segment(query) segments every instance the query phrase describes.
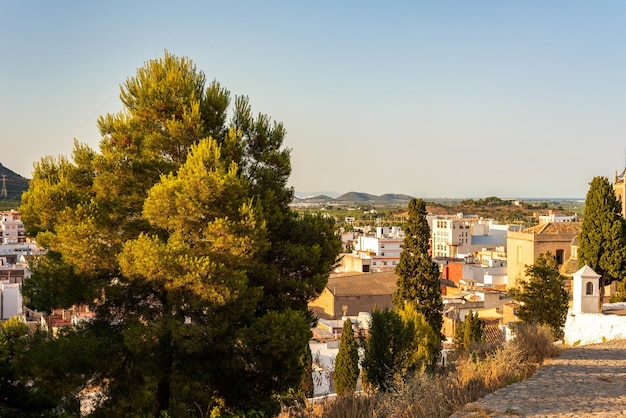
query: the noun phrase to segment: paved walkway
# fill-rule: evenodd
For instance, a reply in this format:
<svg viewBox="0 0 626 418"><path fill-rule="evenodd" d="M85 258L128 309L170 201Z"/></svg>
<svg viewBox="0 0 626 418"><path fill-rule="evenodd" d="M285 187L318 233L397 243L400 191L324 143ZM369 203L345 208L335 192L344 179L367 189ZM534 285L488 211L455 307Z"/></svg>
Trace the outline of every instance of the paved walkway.
<svg viewBox="0 0 626 418"><path fill-rule="evenodd" d="M591 345L563 350L560 356L549 360L529 379L503 388L476 401L465 406L463 410L451 416L455 418L500 417L612 417L626 417L626 341L616 341L603 344Z"/></svg>

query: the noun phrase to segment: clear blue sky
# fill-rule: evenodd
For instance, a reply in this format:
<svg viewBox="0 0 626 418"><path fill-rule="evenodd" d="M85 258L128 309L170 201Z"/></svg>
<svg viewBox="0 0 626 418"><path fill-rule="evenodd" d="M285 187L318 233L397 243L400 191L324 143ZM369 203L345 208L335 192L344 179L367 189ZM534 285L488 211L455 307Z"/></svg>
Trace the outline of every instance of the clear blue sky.
<svg viewBox="0 0 626 418"><path fill-rule="evenodd" d="M35 162L45 155L70 155L74 138L98 149L97 117L120 110L119 86L147 60L163 56L164 50L191 58L209 79L217 79L235 95L248 95L255 112L263 112L284 123L288 133L285 145L292 149L293 172L289 183L298 191L360 191L374 194L404 193L419 197L584 197L593 176L612 176L625 167L626 153L626 1L439 1L407 2L355 1L161 1L0 1L0 163L29 178Z"/></svg>

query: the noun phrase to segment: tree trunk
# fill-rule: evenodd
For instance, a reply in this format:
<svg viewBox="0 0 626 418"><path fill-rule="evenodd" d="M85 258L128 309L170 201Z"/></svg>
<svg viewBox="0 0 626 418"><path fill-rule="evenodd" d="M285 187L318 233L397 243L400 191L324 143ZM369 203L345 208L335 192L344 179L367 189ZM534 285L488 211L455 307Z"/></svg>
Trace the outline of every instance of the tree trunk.
<svg viewBox="0 0 626 418"><path fill-rule="evenodd" d="M159 346L161 361L159 362L162 368L161 368L155 396L156 396L155 403L156 408L154 417L157 418L161 417L161 412L169 410L169 404L171 393L171 378L173 366L173 358L172 335L167 322L163 325L165 328L160 340Z"/></svg>
<svg viewBox="0 0 626 418"><path fill-rule="evenodd" d="M598 312L602 314L602 309L603 301L605 293L605 285L606 281L605 276L603 273L599 279L599 291Z"/></svg>

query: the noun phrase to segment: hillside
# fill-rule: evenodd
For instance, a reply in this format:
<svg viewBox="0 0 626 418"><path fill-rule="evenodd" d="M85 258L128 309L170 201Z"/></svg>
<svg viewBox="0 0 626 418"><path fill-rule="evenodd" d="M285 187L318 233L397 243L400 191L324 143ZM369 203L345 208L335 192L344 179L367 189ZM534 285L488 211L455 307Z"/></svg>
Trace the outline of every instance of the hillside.
<svg viewBox="0 0 626 418"><path fill-rule="evenodd" d="M303 204L363 204L361 203L370 204L399 204L407 203L413 197L403 194L385 194L378 196L362 192L349 192L335 198L323 194L318 196L303 198L294 198L294 203Z"/></svg>
<svg viewBox="0 0 626 418"><path fill-rule="evenodd" d="M9 169L0 163L0 190L2 190L3 182L4 177L4 183L6 187L6 197L0 195L0 199L7 200L20 200L22 193L28 189L29 184L29 180L23 177Z"/></svg>

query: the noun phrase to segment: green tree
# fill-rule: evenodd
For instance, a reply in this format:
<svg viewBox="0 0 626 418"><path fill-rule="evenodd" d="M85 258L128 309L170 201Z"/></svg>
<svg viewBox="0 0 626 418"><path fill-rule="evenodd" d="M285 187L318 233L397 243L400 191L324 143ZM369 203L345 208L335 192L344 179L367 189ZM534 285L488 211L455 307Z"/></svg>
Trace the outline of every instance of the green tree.
<svg viewBox="0 0 626 418"><path fill-rule="evenodd" d="M456 346L466 351L470 350L472 346L483 341L484 341L484 322L478 317L478 312L474 313L470 310L464 321L455 330L454 342Z"/></svg>
<svg viewBox="0 0 626 418"><path fill-rule="evenodd" d="M401 309L406 302L414 304L417 311L423 314L432 330L443 338L441 332L443 321L443 304L441 292L440 274L438 266L432 259L429 253L430 247L430 230L426 217L427 213L425 202L420 199L411 199L408 208L409 216L405 226L405 237L399 263L396 267L395 271L398 277L397 288L393 296L393 302L396 309Z"/></svg>
<svg viewBox="0 0 626 418"><path fill-rule="evenodd" d="M406 360L404 367L405 373L408 375L425 371L433 371L437 363L440 351L440 341L439 336L435 333L427 322L423 314L417 311L414 304L409 303L405 303L404 307L398 312L403 321L407 331L407 336L410 340Z"/></svg>
<svg viewBox="0 0 626 418"><path fill-rule="evenodd" d="M13 417L28 417L32 416L49 417L55 416L54 411L56 404L45 392L34 389L28 380L24 378L24 368L21 363L23 355L29 343L28 326L17 318L13 317L0 324L0 416Z"/></svg>
<svg viewBox="0 0 626 418"><path fill-rule="evenodd" d="M604 293L604 287L615 280L622 280L626 274L626 222L621 215L621 206L610 183L606 177L595 177L591 182L586 197L581 230L578 237L579 243L578 258L580 267L587 265L600 275L600 305L603 301Z"/></svg>
<svg viewBox="0 0 626 418"><path fill-rule="evenodd" d="M45 157L35 168L32 181L20 208L27 229L49 253L35 264L32 278L23 287L28 304L41 310L86 302L97 313L93 323L68 331L67 344L88 342L94 358L108 358L109 362L82 362L76 385L58 397L67 400L88 382L104 389L105 400L95 415L126 416L167 413L184 418L199 405L223 405L223 411L248 410L275 411L280 397L299 389L303 376L312 315L306 304L323 290L341 247L332 221L318 216L300 216L289 208L294 191L286 185L291 169L289 151L283 147L285 129L265 115L253 115L247 97L236 97L231 108L230 93L215 81L209 84L189 59L165 53L163 58L149 61L122 85L120 97L124 107L121 112L100 117L98 124L103 138L98 152L76 142L71 159Z"/></svg>
<svg viewBox="0 0 626 418"><path fill-rule="evenodd" d="M333 375L334 379L335 389L338 395L352 394L355 390L359 374L359 363L358 346L355 340L351 320L348 318L344 320L342 333L339 346L339 350L335 362Z"/></svg>
<svg viewBox="0 0 626 418"><path fill-rule="evenodd" d="M520 283L520 288L510 290L512 298L519 301L518 316L523 322L531 324L545 324L553 330L555 337L560 337L565 322L568 308L568 297L564 287L564 277L559 273L556 259L549 253L539 255L534 265L526 266L526 277Z"/></svg>
<svg viewBox="0 0 626 418"><path fill-rule="evenodd" d="M364 355L362 362L363 380L368 387L384 392L395 390L398 384L404 377L404 373L410 346L413 339L399 314L394 311L386 309L382 311L373 311L369 334L365 342Z"/></svg>

